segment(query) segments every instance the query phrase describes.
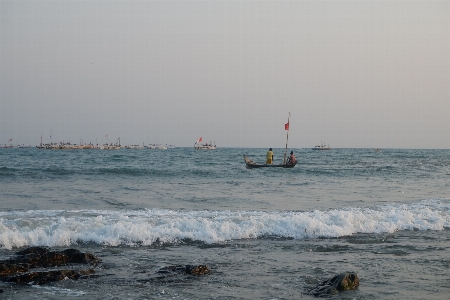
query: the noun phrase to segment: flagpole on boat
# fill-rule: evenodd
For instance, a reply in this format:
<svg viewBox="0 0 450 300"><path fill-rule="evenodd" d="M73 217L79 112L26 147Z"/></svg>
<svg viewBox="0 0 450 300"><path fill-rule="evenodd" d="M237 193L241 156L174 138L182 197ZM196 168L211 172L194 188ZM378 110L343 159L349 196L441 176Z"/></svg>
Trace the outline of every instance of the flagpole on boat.
<svg viewBox="0 0 450 300"><path fill-rule="evenodd" d="M284 157L283 164L286 164L287 146L288 148L288 139L289 125L289 121L290 113L289 111L288 120L287 124L285 124L285 130L287 130L287 136L286 147Z"/></svg>

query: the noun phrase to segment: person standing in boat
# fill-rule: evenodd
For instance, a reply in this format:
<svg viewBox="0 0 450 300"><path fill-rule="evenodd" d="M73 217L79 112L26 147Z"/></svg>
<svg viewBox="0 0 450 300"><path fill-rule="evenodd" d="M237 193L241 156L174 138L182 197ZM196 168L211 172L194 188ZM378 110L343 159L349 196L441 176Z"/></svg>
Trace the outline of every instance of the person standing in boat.
<svg viewBox="0 0 450 300"><path fill-rule="evenodd" d="M266 165L267 164L273 164L273 157L274 155L271 147L267 153Z"/></svg>
<svg viewBox="0 0 450 300"><path fill-rule="evenodd" d="M292 152L291 150L290 155L287 161L287 164L295 164L297 161L295 155L293 154L293 150Z"/></svg>

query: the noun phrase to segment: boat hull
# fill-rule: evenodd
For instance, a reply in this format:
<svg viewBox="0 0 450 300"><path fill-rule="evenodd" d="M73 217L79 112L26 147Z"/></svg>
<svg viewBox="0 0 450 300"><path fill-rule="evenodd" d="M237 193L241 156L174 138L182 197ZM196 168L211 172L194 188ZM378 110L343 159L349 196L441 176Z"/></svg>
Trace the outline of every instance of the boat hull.
<svg viewBox="0 0 450 300"><path fill-rule="evenodd" d="M248 169L259 168L291 168L295 167L296 163L296 162L293 164L258 164L249 159L244 153L244 159L246 164L246 168Z"/></svg>
<svg viewBox="0 0 450 300"><path fill-rule="evenodd" d="M216 148L215 144L214 146L212 145L194 145L194 149L199 150L215 150Z"/></svg>

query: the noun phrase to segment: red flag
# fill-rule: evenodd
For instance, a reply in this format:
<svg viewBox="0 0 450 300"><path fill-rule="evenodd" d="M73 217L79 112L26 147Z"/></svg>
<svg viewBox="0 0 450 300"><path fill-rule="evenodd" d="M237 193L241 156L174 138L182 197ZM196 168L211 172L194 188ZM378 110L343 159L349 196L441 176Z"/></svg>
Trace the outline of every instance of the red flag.
<svg viewBox="0 0 450 300"><path fill-rule="evenodd" d="M198 141L198 142L202 142L202 137L200 137Z"/></svg>
<svg viewBox="0 0 450 300"><path fill-rule="evenodd" d="M285 124L285 130L289 130L289 122Z"/></svg>

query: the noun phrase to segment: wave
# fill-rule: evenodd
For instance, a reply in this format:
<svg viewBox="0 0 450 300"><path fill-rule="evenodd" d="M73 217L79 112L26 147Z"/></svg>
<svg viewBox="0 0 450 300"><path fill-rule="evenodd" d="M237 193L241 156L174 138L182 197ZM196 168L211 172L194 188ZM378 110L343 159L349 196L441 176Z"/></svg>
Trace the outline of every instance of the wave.
<svg viewBox="0 0 450 300"><path fill-rule="evenodd" d="M298 239L309 238L331 238L351 235L357 233L391 233L401 230L443 230L450 227L450 199L431 199L412 204L392 204L368 208L350 208L320 211L298 212L294 211L278 212L236 211L184 211L155 209L134 211L73 210L49 211L22 211L0 212L0 248L9 249L27 246L68 246L80 243L93 243L112 246L126 245L130 246L149 245L157 243L178 243L188 240L209 244L220 243L233 240L263 238L269 236Z"/></svg>
<svg viewBox="0 0 450 300"><path fill-rule="evenodd" d="M202 178L207 178L212 176L219 177L226 177L218 170L185 169L175 169L132 167L96 167L88 169L54 166L55 167L37 168L17 169L5 167L0 167L0 177L17 176L22 179L29 178L43 178L47 177L52 178L58 178L84 176L95 176L98 178L113 176L144 177L173 178L179 177L182 178L194 176Z"/></svg>
<svg viewBox="0 0 450 300"><path fill-rule="evenodd" d="M7 167L0 167L0 177L6 177L14 176L17 171L15 168Z"/></svg>

